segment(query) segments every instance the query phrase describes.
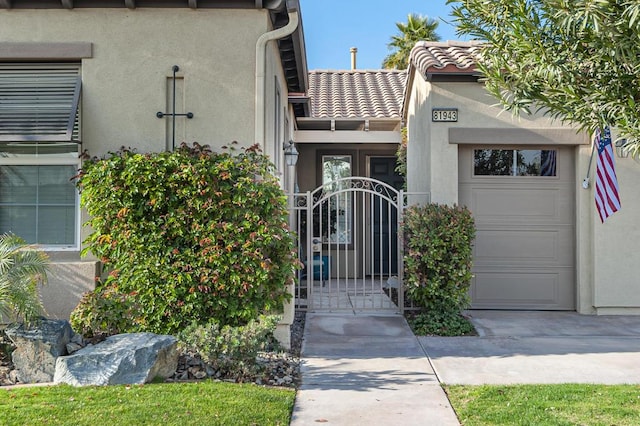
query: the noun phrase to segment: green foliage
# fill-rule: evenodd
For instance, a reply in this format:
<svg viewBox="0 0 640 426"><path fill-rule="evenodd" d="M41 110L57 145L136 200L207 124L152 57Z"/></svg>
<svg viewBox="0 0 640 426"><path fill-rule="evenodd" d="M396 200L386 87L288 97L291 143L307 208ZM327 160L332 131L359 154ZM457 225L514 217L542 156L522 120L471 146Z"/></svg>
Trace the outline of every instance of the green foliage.
<svg viewBox="0 0 640 426"><path fill-rule="evenodd" d="M405 178L404 187L405 191L407 188L407 184L406 180L407 174L407 146L408 142L407 131L407 127L402 127L401 132L402 140L396 152L396 166L395 171L399 174Z"/></svg>
<svg viewBox="0 0 640 426"><path fill-rule="evenodd" d="M640 85L637 80L640 67L640 3L632 1L608 0L555 0L541 1L519 0L449 0L447 4L454 4L452 16L460 34L488 42L482 46L479 67L486 78L486 87L502 104L504 108L516 113L544 107L551 116L574 124L593 133L597 129L609 125L619 129L620 137L628 139L627 148L635 155L640 155Z"/></svg>
<svg viewBox="0 0 640 426"><path fill-rule="evenodd" d="M118 292L114 284L107 284L98 287L95 291L84 294L78 305L71 314L70 322L74 330L86 337L108 336L125 332L132 329L133 322L140 321L138 314L140 308L135 298Z"/></svg>
<svg viewBox="0 0 640 426"><path fill-rule="evenodd" d="M407 320L414 334L419 335L454 336L475 335L475 329L469 320L456 311L433 309L415 314L409 314Z"/></svg>
<svg viewBox="0 0 640 426"><path fill-rule="evenodd" d="M407 295L414 303L428 311L457 313L468 306L469 300L468 290L472 276L471 272L472 260L472 242L475 236L475 225L469 209L461 207L432 204L421 206L413 206L406 210L402 226L404 237L405 256L404 260L405 268L404 276Z"/></svg>
<svg viewBox="0 0 640 426"><path fill-rule="evenodd" d="M12 341L6 336L5 329L5 325L0 325L0 365L7 363L11 359L11 355L15 347Z"/></svg>
<svg viewBox="0 0 640 426"><path fill-rule="evenodd" d="M392 36L388 46L389 49L394 51L385 57L382 64L382 68L407 69L409 62L410 52L417 42L422 41L439 41L440 37L436 32L439 22L426 16L422 16L414 13L408 15L407 23L397 22L396 24L399 34Z"/></svg>
<svg viewBox="0 0 640 426"><path fill-rule="evenodd" d="M211 152L206 146L183 144L177 151L151 154L138 154L124 149L104 159L87 161L78 179L82 203L92 218L86 223L93 231L85 241L86 247L99 258L110 272L97 286L96 298L107 295L107 300L97 301L86 298L73 316L84 326L99 324L122 331L146 331L175 334L194 321L203 324L214 318L221 325L243 325L265 312L281 309L290 296L286 287L293 283L297 262L294 242L287 225L286 199L272 171L272 163L254 147L236 154ZM109 312L116 302L124 304L119 311L128 313L123 323L117 322Z"/></svg>
<svg viewBox="0 0 640 426"><path fill-rule="evenodd" d="M8 319L20 321L21 320L28 324L33 322L42 315L44 311L38 291L38 285L44 285L47 281L48 258L46 254L32 246L28 245L20 238L12 234L2 234L0 238L0 314L5 315Z"/></svg>
<svg viewBox="0 0 640 426"><path fill-rule="evenodd" d="M212 321L205 325L193 324L185 329L179 336L181 347L186 350L199 354L202 360L224 375L241 379L246 376L255 374L259 367L256 363L256 357L259 351L266 350L274 341L273 335L280 317L272 316L262 316L257 320L251 321L245 325L237 327L227 326L220 327L216 322Z"/></svg>

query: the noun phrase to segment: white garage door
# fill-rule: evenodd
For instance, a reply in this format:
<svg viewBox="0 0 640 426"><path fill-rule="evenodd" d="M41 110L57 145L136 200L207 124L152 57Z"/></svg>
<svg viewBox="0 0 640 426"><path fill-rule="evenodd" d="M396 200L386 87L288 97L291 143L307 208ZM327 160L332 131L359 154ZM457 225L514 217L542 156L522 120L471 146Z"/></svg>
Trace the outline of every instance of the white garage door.
<svg viewBox="0 0 640 426"><path fill-rule="evenodd" d="M471 288L472 309L530 309L575 310L575 169L571 147L470 147L460 146L459 189L460 204L469 207L475 219L477 231L474 252L474 277Z"/></svg>

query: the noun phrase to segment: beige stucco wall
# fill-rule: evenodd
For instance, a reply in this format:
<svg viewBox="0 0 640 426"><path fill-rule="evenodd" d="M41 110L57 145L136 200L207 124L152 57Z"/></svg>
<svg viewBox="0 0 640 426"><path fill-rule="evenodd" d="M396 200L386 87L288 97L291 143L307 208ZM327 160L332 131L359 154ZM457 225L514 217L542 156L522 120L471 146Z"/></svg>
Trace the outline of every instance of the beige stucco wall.
<svg viewBox="0 0 640 426"><path fill-rule="evenodd" d="M179 65L176 113L193 112L194 118L189 120L180 116L176 120L176 145L183 141L209 144L216 150L234 140L247 148L255 143L256 43L260 36L271 29L267 10L200 9L192 10L185 7L168 9L124 8L56 10L0 10L0 43L53 43L83 42L92 44L92 57L82 59L82 101L81 106L82 128L82 148L91 155L100 156L124 146L136 148L138 152L156 152L171 148L171 118L157 119L156 112L171 112L171 81L173 65ZM54 317L65 317L77 303L82 292L92 287L98 266L92 258L80 260L78 253L64 253L60 259L55 257L50 276L50 285L42 291L47 309ZM276 81L280 89L281 109L280 133L284 139L284 118L287 113L287 88L275 40L267 44L264 74L265 84L264 114L265 118L263 148L265 153L272 155L279 152L274 144L275 120L274 106ZM85 227L80 240L86 239L89 232ZM45 55L32 60L52 60ZM88 220L84 212L81 221ZM274 160L282 165L282 158Z"/></svg>
<svg viewBox="0 0 640 426"><path fill-rule="evenodd" d="M140 152L165 150L168 118L158 119L155 114L159 111L167 112L167 105L171 95L167 93L168 80L172 75L172 65L180 66L179 76L184 77L184 97L178 101L177 112L191 111L196 116L192 119L178 118L180 132L176 136L177 143L183 140L210 144L216 148L235 139L245 145L253 143L255 48L257 38L268 29L267 11L216 9L113 9L36 10L0 10L0 39L4 42L89 42L93 44L93 57L82 61L83 92L82 97L82 145L93 155L100 155L123 146L136 146Z"/></svg>
<svg viewBox="0 0 640 426"><path fill-rule="evenodd" d="M638 254L640 250L640 227L638 227L638 213L640 209L640 193L637 189L637 184L640 180L640 161L629 158L620 158L616 156L616 171L620 188L621 210L611 216L602 224L595 209L593 198L593 184L589 192L589 207L593 236L591 249L593 254L590 266L594 284L594 305L598 314L612 314L629 313L640 314L640 280L638 272ZM595 160L591 174L595 173Z"/></svg>
<svg viewBox="0 0 640 426"><path fill-rule="evenodd" d="M591 151L591 145L575 145L576 177L576 225L577 311L586 314L640 314L640 290L638 292L637 255L640 243L640 230L637 226L636 213L640 208L640 192L636 191L634 183L640 179L640 163L630 158L622 159L615 156L623 208L607 220L605 224L601 224L594 205L594 188L595 158L591 170L591 185L589 189L582 189L581 184L587 173ZM432 84L416 75L407 104L408 150L408 187L410 191L430 191L433 202L446 203L458 203L458 146L450 142L450 128L487 129L556 129L562 127L562 123L555 122L542 115L524 116L517 118L495 106L495 100L486 93L481 85L476 83L440 83ZM455 123L432 123L431 118L432 107L456 107L459 112L459 121ZM587 141L589 137L577 135Z"/></svg>
<svg viewBox="0 0 640 426"><path fill-rule="evenodd" d="M431 163L431 154L432 138L430 134L431 128L431 121L429 120L432 102L429 97L431 93L432 89L431 85L421 78L417 76L412 81L411 91L408 96L404 101L407 106L407 116L406 121L408 141L414 143L408 143L407 148L407 189L409 192L430 191L432 186L431 181L431 173L429 173L427 168Z"/></svg>
<svg viewBox="0 0 640 426"><path fill-rule="evenodd" d="M84 293L95 289L95 279L100 276L100 263L95 261L84 261L56 259L54 254L47 276L48 282L46 285L39 288L39 292L44 305L46 317L56 319L69 319L71 313L78 303Z"/></svg>
<svg viewBox="0 0 640 426"><path fill-rule="evenodd" d="M408 102L408 118L407 122L409 142L407 163L408 173L408 191L430 191L433 203L458 203L458 145L450 142L449 130L452 128L471 129L483 128L488 129L555 129L564 126L541 115L515 117L495 106L496 101L485 91L483 85L476 83L430 83L419 77L414 79L412 93ZM431 122L431 108L458 108L458 122ZM519 140L513 140L513 144L518 144Z"/></svg>

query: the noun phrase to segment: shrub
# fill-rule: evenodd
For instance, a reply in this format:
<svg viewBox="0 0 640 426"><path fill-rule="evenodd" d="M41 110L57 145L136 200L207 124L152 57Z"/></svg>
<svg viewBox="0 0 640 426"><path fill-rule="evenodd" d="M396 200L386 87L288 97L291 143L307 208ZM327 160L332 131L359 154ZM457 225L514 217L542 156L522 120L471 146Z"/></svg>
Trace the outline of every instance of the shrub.
<svg viewBox="0 0 640 426"><path fill-rule="evenodd" d="M92 218L86 223L94 230L85 241L87 251L93 252L111 272L96 285L96 298L104 297L105 287L135 306L135 315L125 317L124 324L116 324L122 331L146 331L175 334L194 321L203 324L214 318L220 325L243 325L264 312L281 309L283 302L288 299L287 285L292 284L297 266L295 245L287 225L288 215L285 196L272 172L273 166L254 146L237 154L211 152L207 146L183 144L177 151L142 155L123 149L102 160L94 159L85 163L77 181L81 194L81 202ZM85 324L110 323L109 301L95 302L88 299L77 308L76 319L96 316Z"/></svg>
<svg viewBox="0 0 640 426"><path fill-rule="evenodd" d="M27 325L38 319L44 311L38 291L38 285L46 284L47 278L48 258L46 254L32 246L26 244L24 240L12 234L1 234L0 239L0 315L4 315L11 320L23 320Z"/></svg>
<svg viewBox="0 0 640 426"><path fill-rule="evenodd" d="M475 236L475 228L473 219L469 210L461 207L432 204L421 206L414 206L407 209L402 226L404 235L405 287L409 298L420 307L438 312L458 313L469 305L468 290L472 276L471 272L472 258L472 242Z"/></svg>
<svg viewBox="0 0 640 426"><path fill-rule="evenodd" d="M95 337L108 336L125 332L131 329L132 324L142 322L137 313L141 311L134 298L118 292L114 286L107 284L101 286L93 292L85 293L76 308L71 314L70 322L74 330L86 337Z"/></svg>
<svg viewBox="0 0 640 426"><path fill-rule="evenodd" d="M447 310L432 309L425 312L421 312L414 314L409 314L407 320L414 334L419 335L455 336L470 335L475 334L475 329L469 320L458 312L454 312Z"/></svg>
<svg viewBox="0 0 640 426"><path fill-rule="evenodd" d="M273 334L280 317L272 315L270 316L260 316L258 320L254 320L243 326L236 327L228 326L221 326L214 321L210 321L207 325L193 324L180 333L179 338L181 349L197 353L201 359L223 375L234 377L238 379L255 374L260 368L256 362L256 357L260 351L267 349L274 341Z"/></svg>

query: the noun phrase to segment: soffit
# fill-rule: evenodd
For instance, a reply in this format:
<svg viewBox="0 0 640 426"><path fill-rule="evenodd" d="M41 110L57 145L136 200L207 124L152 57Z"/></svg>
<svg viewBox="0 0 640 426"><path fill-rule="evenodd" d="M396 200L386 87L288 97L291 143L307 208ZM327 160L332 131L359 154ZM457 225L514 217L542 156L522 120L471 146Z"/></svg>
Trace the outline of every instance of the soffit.
<svg viewBox="0 0 640 426"><path fill-rule="evenodd" d="M285 26L289 21L288 12L296 10L299 14L299 24L295 31L290 35L277 41L282 65L287 87L289 93L305 93L308 87L306 55L303 24L301 9L298 0L288 0L286 8L276 11L271 11L271 18L274 28L280 28ZM308 106L304 103L294 103L293 108L296 117L303 117L309 115Z"/></svg>

